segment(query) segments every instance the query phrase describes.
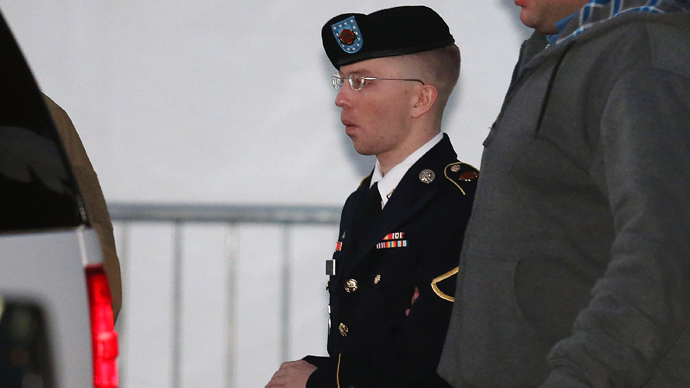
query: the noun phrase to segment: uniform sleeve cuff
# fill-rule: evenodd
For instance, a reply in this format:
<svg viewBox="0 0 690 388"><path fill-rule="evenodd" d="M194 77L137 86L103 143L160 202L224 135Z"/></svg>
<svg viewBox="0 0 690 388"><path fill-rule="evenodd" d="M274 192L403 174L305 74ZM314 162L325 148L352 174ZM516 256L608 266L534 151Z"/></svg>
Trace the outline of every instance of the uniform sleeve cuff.
<svg viewBox="0 0 690 388"><path fill-rule="evenodd" d="M329 357L311 356L307 356L301 359L317 367L317 369L312 373L307 381L306 388L335 388L338 386L337 381L337 361Z"/></svg>

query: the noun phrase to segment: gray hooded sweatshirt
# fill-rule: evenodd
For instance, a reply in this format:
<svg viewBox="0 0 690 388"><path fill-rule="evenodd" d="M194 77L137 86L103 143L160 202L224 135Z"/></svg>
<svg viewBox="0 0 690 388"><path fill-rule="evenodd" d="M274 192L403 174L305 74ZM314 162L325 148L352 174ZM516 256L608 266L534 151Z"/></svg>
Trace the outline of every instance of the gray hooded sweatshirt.
<svg viewBox="0 0 690 388"><path fill-rule="evenodd" d="M457 388L481 388L690 387L690 12L659 14L633 11L598 24L557 45L544 49L544 36L534 35L527 43L502 110L486 141L477 193L462 252L455 305L438 373ZM674 0L687 5L687 0Z"/></svg>

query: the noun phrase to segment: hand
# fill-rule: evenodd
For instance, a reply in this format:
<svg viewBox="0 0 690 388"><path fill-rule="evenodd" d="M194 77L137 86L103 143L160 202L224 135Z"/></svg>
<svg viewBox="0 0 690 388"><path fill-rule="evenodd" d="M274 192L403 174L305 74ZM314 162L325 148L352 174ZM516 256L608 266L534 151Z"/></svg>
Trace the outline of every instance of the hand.
<svg viewBox="0 0 690 388"><path fill-rule="evenodd" d="M411 305L413 305L419 296L419 291L417 287L415 287L415 290L413 296L411 300ZM409 307L405 312L406 315L409 316L410 311Z"/></svg>
<svg viewBox="0 0 690 388"><path fill-rule="evenodd" d="M317 367L303 360L296 360L298 361L287 362L283 363L275 374L265 388L275 388L279 387L290 388L306 388L306 384L309 377L317 368Z"/></svg>

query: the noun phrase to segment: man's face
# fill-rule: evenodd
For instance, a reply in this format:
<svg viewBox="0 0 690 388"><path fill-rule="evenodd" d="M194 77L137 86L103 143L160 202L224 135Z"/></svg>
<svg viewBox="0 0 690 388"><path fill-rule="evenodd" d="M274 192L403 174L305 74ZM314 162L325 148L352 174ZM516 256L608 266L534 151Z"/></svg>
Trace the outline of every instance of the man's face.
<svg viewBox="0 0 690 388"><path fill-rule="evenodd" d="M540 32L546 34L553 34L558 32L555 23L560 20L565 18L583 7L589 0L515 0L515 4L522 8L520 14L520 18L523 24Z"/></svg>
<svg viewBox="0 0 690 388"><path fill-rule="evenodd" d="M416 94L422 84L418 82L379 80L367 81L362 90L353 90L346 81L336 96L335 104L342 109L341 120L345 127L346 134L350 137L357 152L364 155L374 155L381 156L387 153L393 156L403 148L411 132L411 112L417 99ZM340 77L347 77L353 74L368 77L395 78L413 78L417 76L405 70L404 62L395 58L378 58L340 67Z"/></svg>

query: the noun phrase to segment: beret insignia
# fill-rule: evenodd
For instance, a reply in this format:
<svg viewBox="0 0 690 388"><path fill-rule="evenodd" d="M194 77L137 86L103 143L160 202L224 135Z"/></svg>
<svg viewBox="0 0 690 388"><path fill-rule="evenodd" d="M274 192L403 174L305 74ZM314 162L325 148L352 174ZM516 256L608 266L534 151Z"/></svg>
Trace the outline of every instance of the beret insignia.
<svg viewBox="0 0 690 388"><path fill-rule="evenodd" d="M379 10L370 14L352 13L344 13L333 17L324 24L321 30L321 36L324 49L331 63L337 68L362 61L376 58L406 55L432 50L452 45L455 41L451 34L448 26L442 18L431 8L424 6L402 6Z"/></svg>
<svg viewBox="0 0 690 388"><path fill-rule="evenodd" d="M354 16L352 16L332 24L331 27L332 31L337 42L343 51L349 54L355 54L361 50L363 43L363 39Z"/></svg>

